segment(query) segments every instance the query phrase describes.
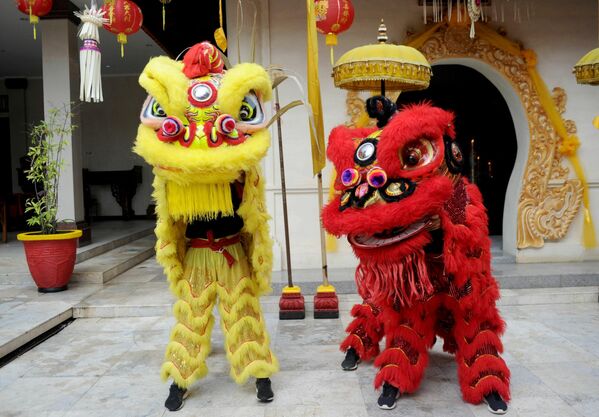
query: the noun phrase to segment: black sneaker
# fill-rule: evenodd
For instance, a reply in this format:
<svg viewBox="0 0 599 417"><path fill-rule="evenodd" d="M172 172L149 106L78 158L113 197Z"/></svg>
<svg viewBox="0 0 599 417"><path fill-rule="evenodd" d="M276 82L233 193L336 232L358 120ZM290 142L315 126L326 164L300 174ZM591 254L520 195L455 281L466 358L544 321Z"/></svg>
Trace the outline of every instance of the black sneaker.
<svg viewBox="0 0 599 417"><path fill-rule="evenodd" d="M170 387L169 395L165 403L165 407L170 411L177 411L181 409L184 405L184 401L188 395L188 390L181 388L174 383Z"/></svg>
<svg viewBox="0 0 599 417"><path fill-rule="evenodd" d="M346 371L349 371L356 370L360 361L359 355L357 353L354 348L350 348L346 351L346 355L341 365L342 369Z"/></svg>
<svg viewBox="0 0 599 417"><path fill-rule="evenodd" d="M274 399L274 394L271 387L271 382L269 378L257 378L256 383L257 399L261 402L270 402Z"/></svg>
<svg viewBox="0 0 599 417"><path fill-rule="evenodd" d="M383 386L382 392L377 401L378 407L385 410L390 410L396 407L396 402L400 395L399 389L389 383L385 382Z"/></svg>
<svg viewBox="0 0 599 417"><path fill-rule="evenodd" d="M508 408L507 404L496 391L492 391L492 392L484 396L483 401L488 405L488 410L492 413L501 415L507 413Z"/></svg>

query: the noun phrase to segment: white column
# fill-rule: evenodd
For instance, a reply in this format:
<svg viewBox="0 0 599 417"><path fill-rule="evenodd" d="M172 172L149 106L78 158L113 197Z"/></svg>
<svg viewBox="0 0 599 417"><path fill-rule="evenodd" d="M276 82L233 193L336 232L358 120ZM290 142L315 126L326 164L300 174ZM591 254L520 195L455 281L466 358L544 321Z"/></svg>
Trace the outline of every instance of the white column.
<svg viewBox="0 0 599 417"><path fill-rule="evenodd" d="M79 63L77 37L77 30L76 25L66 19L56 19L52 20L42 20L41 25L43 73L44 112L47 118L49 109L68 105L74 115L70 122L78 127L68 139L68 144L63 151L64 159L58 190L58 221L69 220L82 221L84 217L82 173L82 151L81 128L79 110L74 108L71 103L78 103L79 75Z"/></svg>

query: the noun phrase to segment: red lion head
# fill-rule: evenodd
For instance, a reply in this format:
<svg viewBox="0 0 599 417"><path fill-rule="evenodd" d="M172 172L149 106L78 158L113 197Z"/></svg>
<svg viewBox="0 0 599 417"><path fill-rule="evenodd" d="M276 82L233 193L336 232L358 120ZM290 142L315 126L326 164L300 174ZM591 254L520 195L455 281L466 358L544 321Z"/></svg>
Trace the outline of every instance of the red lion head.
<svg viewBox="0 0 599 417"><path fill-rule="evenodd" d="M352 129L341 126L331 132L327 154L338 174L335 184L336 196L323 210L324 227L335 236L346 235L360 261L357 278L368 281L368 291L393 293L403 302L409 302L412 296L423 296L432 291L425 264L425 255L436 242L439 248L431 250L442 253L445 228L466 223L466 207L469 197L468 185L459 174L463 157L454 139L453 114L427 104L408 106L396 113L383 129L370 128Z"/></svg>

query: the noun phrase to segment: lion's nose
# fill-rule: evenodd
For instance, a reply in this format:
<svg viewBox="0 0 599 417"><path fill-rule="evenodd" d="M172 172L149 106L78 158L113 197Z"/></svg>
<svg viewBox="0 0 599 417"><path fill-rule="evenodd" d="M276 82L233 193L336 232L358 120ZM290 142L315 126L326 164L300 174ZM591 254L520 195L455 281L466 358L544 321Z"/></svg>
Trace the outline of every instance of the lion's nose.
<svg viewBox="0 0 599 417"><path fill-rule="evenodd" d="M157 131L157 136L160 141L167 142L174 142L180 139L185 133L185 128L182 122L178 118L174 117L168 117L163 120L160 130Z"/></svg>
<svg viewBox="0 0 599 417"><path fill-rule="evenodd" d="M236 121L231 115L225 114L221 114L213 122L208 122L204 127L205 134L208 138L208 145L211 147L217 147L225 143L229 145L236 145L242 143L246 140L246 136L236 128Z"/></svg>

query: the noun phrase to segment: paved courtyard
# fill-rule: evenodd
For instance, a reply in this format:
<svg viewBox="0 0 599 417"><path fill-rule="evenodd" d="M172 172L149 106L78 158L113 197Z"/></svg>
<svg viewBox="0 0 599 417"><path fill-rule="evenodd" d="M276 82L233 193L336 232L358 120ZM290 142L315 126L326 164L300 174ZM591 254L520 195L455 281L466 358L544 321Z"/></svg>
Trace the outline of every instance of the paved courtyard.
<svg viewBox="0 0 599 417"><path fill-rule="evenodd" d="M229 378L220 329L215 328L213 336L213 352L208 360L210 375L196 385L184 409L172 415L179 417L204 416L216 417L267 416L301 417L428 416L451 417L490 416L484 405L473 406L463 403L460 397L453 358L435 348L423 383L418 394L403 397L394 411L381 411L376 406L377 393L371 387L375 370L370 363L362 364L356 372L343 372L339 366L342 356L337 347L349 318L348 308L343 309L340 320L323 320L279 321L275 311L265 313L274 348L281 362L281 372L273 377L275 401L265 405L257 402L253 385L236 386ZM162 407L169 388L159 380L158 373L172 318L161 316L155 317L82 318L76 320L62 331L0 369L0 416L5 417L111 417L164 416L171 415ZM506 348L505 358L511 369L513 401L508 416L595 417L599 415L599 303L570 304L502 306L502 312L509 326L504 341Z"/></svg>
<svg viewBox="0 0 599 417"><path fill-rule="evenodd" d="M121 257L128 252L133 261L140 253L134 241L91 259L95 248L80 251L78 256L90 259L75 266L79 276L64 293L39 294L27 273L20 245L5 246L0 256L0 357L71 317L76 319L60 332L0 368L0 417L155 417L172 415L179 417L305 417L364 417L368 416L453 417L491 416L484 405L470 406L461 400L453 357L440 351L441 342L435 346L425 378L418 394L402 397L394 411L381 411L376 406L377 394L372 385L375 370L370 363L361 364L357 372L344 372L339 368L343 356L337 348L350 319L349 310L356 301L352 270L331 270L331 276L339 291L341 318L334 320L313 320L311 294L318 282L318 271L298 271L306 298L307 319L296 321L278 321L278 295L285 280L283 272L273 274L274 294L263 298L263 306L274 349L281 363L281 372L273 376L274 403L261 404L256 401L253 382L240 387L229 379L222 334L217 325L213 333L213 351L208 359L209 375L194 386L184 409L176 413L168 413L163 406L169 388L159 380L159 370L172 322L171 305L173 300L161 269L152 257L121 274L114 264L129 268ZM497 253L493 271L504 287L499 305L508 325L504 341L506 348L505 358L512 371L512 402L508 416L563 417L599 417L599 312L597 278L598 262L572 264L515 264ZM108 234L115 233L109 228L121 225L111 223L106 226ZM142 232L147 225L140 224L137 228Z"/></svg>

